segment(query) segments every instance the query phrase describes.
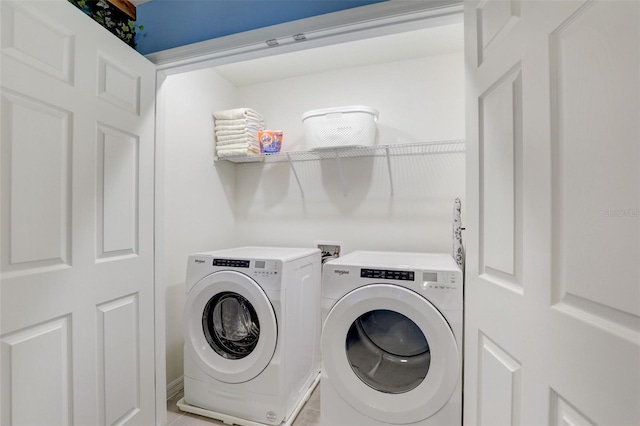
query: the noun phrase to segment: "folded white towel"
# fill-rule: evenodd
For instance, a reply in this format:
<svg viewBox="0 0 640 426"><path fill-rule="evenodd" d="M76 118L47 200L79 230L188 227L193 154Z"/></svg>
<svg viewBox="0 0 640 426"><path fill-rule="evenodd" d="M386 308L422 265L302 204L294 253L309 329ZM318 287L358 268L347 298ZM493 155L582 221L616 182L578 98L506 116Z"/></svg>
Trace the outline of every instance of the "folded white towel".
<svg viewBox="0 0 640 426"><path fill-rule="evenodd" d="M244 129L240 130L227 130L217 131L215 132L216 136L216 137L225 136L239 136L246 135L250 136L255 137L257 138L258 130L247 129Z"/></svg>
<svg viewBox="0 0 640 426"><path fill-rule="evenodd" d="M252 124L250 125L224 125L220 126L216 125L215 127L215 131L217 132L228 131L240 131L251 130L255 131L264 130L264 125Z"/></svg>
<svg viewBox="0 0 640 426"><path fill-rule="evenodd" d="M233 156L238 156L255 155L259 154L259 151L256 151L252 149L246 148L243 148L239 149L230 149L218 150L216 153L219 158L221 158Z"/></svg>
<svg viewBox="0 0 640 426"><path fill-rule="evenodd" d="M247 144L259 146L259 142L258 142L257 138L240 136L242 137L229 138L222 140L218 139L216 142L216 146L219 147L242 143Z"/></svg>
<svg viewBox="0 0 640 426"><path fill-rule="evenodd" d="M217 151L231 149L235 149L250 148L259 151L260 148L259 143L255 142L241 142L243 143L224 144L226 145L217 146L216 149Z"/></svg>
<svg viewBox="0 0 640 426"><path fill-rule="evenodd" d="M237 108L235 109L226 110L215 112L213 114L215 119L235 120L236 119L253 118L258 120L262 120L262 116L254 110L250 108Z"/></svg>
<svg viewBox="0 0 640 426"><path fill-rule="evenodd" d="M219 119L214 119L215 126L257 126L264 125L264 119L246 118L244 119L235 119L231 120Z"/></svg>
<svg viewBox="0 0 640 426"><path fill-rule="evenodd" d="M251 144L260 144L258 143L260 142L253 138L239 137L238 138L234 138L222 140L218 140L215 142L215 146L218 147L228 146L229 145L242 143Z"/></svg>
<svg viewBox="0 0 640 426"><path fill-rule="evenodd" d="M228 141L232 140L243 139L246 141L258 141L257 133L234 133L236 134L220 135L216 135L216 140L219 144L222 143L229 143Z"/></svg>

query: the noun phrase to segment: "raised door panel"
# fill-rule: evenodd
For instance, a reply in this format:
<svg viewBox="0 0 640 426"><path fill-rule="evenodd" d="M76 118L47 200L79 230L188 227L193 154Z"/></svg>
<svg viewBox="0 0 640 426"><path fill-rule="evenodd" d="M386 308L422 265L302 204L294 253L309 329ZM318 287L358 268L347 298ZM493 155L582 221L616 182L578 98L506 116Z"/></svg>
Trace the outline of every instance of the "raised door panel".
<svg viewBox="0 0 640 426"><path fill-rule="evenodd" d="M480 400L478 406L478 425L517 425L522 423L520 408L522 395L521 382L521 364L504 350L484 335L479 337L479 360L478 367Z"/></svg>
<svg viewBox="0 0 640 426"><path fill-rule="evenodd" d="M98 73L98 97L103 100L117 107L138 115L140 112L140 103L141 77L125 70L126 68L107 56L101 52L99 56Z"/></svg>
<svg viewBox="0 0 640 426"><path fill-rule="evenodd" d="M73 84L74 65L73 61L74 57L73 52L75 45L75 36L63 26L56 24L25 4L3 2L2 9L1 45L3 54L32 68L69 84Z"/></svg>
<svg viewBox="0 0 640 426"><path fill-rule="evenodd" d="M553 86L552 144L554 155L553 169L554 237L553 246L554 302L561 309L569 307L606 326L628 329L640 336L640 264L630 259L640 259L640 169L637 162L640 157L640 129L637 124L640 107L640 72L639 55L629 55L630 51L640 52L640 31L637 14L633 7L595 2L587 3L568 18L551 36L551 50Z"/></svg>
<svg viewBox="0 0 640 426"><path fill-rule="evenodd" d="M2 387L2 402L3 408L0 418L0 423L4 425L64 425L73 423L71 396L72 384L72 366L70 324L71 318L67 316L40 324L1 337L1 365L3 374Z"/></svg>
<svg viewBox="0 0 640 426"><path fill-rule="evenodd" d="M513 28L517 25L520 19L520 0L496 1L485 0L480 3L475 12L477 28L476 40L477 40L478 65L482 64L487 56L492 55L493 49L500 49L499 45L509 34Z"/></svg>
<svg viewBox="0 0 640 426"><path fill-rule="evenodd" d="M522 157L522 78L520 66L518 65L502 76L480 96L478 108L480 124L479 134L480 166L480 258L479 272L489 281L503 285L518 292L522 292L520 277L522 247L521 192Z"/></svg>
<svg viewBox="0 0 640 426"><path fill-rule="evenodd" d="M551 415L549 424L552 426L595 426L595 423L588 418L571 404L554 391L551 391Z"/></svg>
<svg viewBox="0 0 640 426"><path fill-rule="evenodd" d="M96 335L98 336L99 406L101 425L124 424L140 410L140 385L139 381L140 373L138 299L137 295L133 295L102 304L97 307L98 327Z"/></svg>
<svg viewBox="0 0 640 426"><path fill-rule="evenodd" d="M134 255L138 252L139 170L139 137L100 123L98 124L97 173L97 256L99 260L120 258L124 256Z"/></svg>
<svg viewBox="0 0 640 426"><path fill-rule="evenodd" d="M2 274L20 271L37 271L45 268L70 266L71 262L71 187L71 135L72 114L55 106L2 89L2 194L2 229L4 236L2 244Z"/></svg>

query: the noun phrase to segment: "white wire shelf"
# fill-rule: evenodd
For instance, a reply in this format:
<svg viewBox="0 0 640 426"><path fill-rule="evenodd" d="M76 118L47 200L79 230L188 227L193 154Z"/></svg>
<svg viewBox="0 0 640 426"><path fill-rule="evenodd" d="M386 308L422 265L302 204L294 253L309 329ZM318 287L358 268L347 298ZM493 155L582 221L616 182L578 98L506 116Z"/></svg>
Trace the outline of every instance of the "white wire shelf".
<svg viewBox="0 0 640 426"><path fill-rule="evenodd" d="M237 156L220 158L216 158L216 161L227 161L235 163L275 163L288 162L300 189L302 198L304 198L304 190L294 166L294 162L328 160L332 159L337 162L340 179L344 196L348 196L348 189L344 178L341 159L364 157L386 157L391 195L394 196L394 188L391 158L409 156L460 153L465 152L465 140L452 140L450 141L425 142L356 147L331 148L308 151L295 151L264 155Z"/></svg>
<svg viewBox="0 0 640 426"><path fill-rule="evenodd" d="M339 148L331 148L308 151L294 151L263 155L233 156L221 158L216 158L216 161L227 161L235 163L270 163L289 162L312 161L341 158L372 157L391 157L421 155L436 154L458 153L465 152L465 140L452 140L450 141L424 142L370 146Z"/></svg>

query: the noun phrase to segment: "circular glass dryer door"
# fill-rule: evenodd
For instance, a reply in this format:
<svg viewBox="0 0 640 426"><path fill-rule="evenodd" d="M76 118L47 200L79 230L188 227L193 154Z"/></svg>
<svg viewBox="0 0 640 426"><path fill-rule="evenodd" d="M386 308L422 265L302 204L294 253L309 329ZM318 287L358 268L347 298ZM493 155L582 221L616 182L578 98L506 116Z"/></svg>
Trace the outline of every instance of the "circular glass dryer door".
<svg viewBox="0 0 640 426"><path fill-rule="evenodd" d="M452 395L460 376L460 356L452 330L444 317L430 302L418 294L403 287L385 284L372 284L355 289L336 302L330 311L324 323L321 345L323 364L330 383L345 401L362 413L378 421L396 424L414 423L432 416L444 406Z"/></svg>
<svg viewBox="0 0 640 426"><path fill-rule="evenodd" d="M220 271L207 276L197 283L189 292L185 306L184 314L186 355L190 356L205 373L218 380L229 383L240 383L253 379L265 369L273 357L277 340L277 329L275 313L267 296L260 286L252 279L244 274L232 271Z"/></svg>

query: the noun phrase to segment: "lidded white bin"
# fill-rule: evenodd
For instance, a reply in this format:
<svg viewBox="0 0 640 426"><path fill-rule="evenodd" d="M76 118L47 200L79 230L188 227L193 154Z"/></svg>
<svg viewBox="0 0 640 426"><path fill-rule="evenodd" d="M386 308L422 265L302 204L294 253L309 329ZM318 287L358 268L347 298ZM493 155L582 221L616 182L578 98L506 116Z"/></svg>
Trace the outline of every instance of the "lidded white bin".
<svg viewBox="0 0 640 426"><path fill-rule="evenodd" d="M378 111L373 108L365 106L345 106L340 107L321 109L305 112L302 116L304 131L308 149L314 150L368 146L376 144Z"/></svg>

